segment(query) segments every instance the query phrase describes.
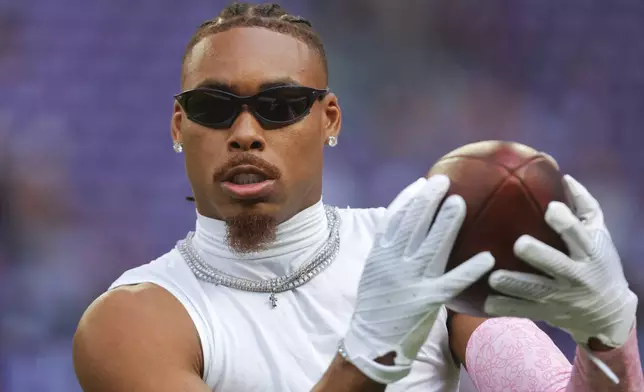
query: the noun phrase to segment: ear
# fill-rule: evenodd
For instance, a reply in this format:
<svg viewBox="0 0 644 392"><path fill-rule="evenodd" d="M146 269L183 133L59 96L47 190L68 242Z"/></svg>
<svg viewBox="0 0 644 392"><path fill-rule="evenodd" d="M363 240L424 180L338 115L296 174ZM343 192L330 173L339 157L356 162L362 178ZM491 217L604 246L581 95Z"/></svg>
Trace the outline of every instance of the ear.
<svg viewBox="0 0 644 392"><path fill-rule="evenodd" d="M325 144L330 136L334 136L338 138L341 130L342 120L342 115L336 94L328 93L322 102L324 104L323 123L324 136Z"/></svg>
<svg viewBox="0 0 644 392"><path fill-rule="evenodd" d="M173 143L178 142L182 143L181 127L180 127L183 116L183 112L179 104L175 101L173 109L173 113L171 119L171 137Z"/></svg>

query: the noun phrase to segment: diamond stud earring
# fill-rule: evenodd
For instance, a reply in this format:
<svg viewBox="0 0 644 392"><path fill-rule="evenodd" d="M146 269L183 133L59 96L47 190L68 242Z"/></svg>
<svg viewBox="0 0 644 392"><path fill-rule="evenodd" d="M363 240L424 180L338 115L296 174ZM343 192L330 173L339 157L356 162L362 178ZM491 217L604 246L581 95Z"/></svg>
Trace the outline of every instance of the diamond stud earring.
<svg viewBox="0 0 644 392"><path fill-rule="evenodd" d="M333 136L329 136L327 140L327 142L330 147L334 147L336 146L338 142L337 137Z"/></svg>
<svg viewBox="0 0 644 392"><path fill-rule="evenodd" d="M181 153L183 150L183 144L179 142L174 142L173 145L173 149L175 153Z"/></svg>

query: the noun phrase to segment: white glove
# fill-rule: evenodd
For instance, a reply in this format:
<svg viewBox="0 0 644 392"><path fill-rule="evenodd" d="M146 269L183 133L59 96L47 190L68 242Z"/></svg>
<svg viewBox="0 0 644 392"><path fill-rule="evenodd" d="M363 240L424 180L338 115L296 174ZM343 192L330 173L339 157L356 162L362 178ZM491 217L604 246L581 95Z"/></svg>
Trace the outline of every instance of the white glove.
<svg viewBox="0 0 644 392"><path fill-rule="evenodd" d="M587 346L589 338L593 337L610 347L619 347L625 343L634 324L638 300L636 295L630 290L623 271L619 256L604 223L602 211L598 203L585 188L570 176L565 176L564 181L576 215L565 205L559 202L551 202L544 217L549 226L561 235L569 249L569 256L529 236L520 237L513 248L516 256L555 279L531 274L498 270L490 275L489 285L500 292L517 298L497 296L487 298L485 308L487 313L505 316L525 317L537 321L543 321L567 331L583 349Z"/></svg>
<svg viewBox="0 0 644 392"><path fill-rule="evenodd" d="M389 219L376 235L373 247L366 261L358 290L356 308L344 341L340 345L340 354L370 378L384 384L395 382L408 374L419 350L427 338L442 305L480 278L494 266L494 258L487 252L480 254L444 275L448 258L466 213L465 201L459 196L450 196L443 204L433 225L432 221L441 202L447 193L450 183L446 176L439 175L426 180L420 180L401 193L391 205L396 211L389 211ZM390 366L377 363L373 360L389 353L395 353L394 365Z"/></svg>

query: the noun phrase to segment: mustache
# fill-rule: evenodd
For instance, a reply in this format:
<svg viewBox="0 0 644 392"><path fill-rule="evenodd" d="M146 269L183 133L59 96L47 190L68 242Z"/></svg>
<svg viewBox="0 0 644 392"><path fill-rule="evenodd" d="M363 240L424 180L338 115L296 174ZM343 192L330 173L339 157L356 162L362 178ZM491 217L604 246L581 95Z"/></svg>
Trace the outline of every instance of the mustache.
<svg viewBox="0 0 644 392"><path fill-rule="evenodd" d="M281 171L276 166L257 156L251 153L241 153L233 156L223 165L215 171L214 178L217 181L221 181L228 172L234 168L241 165L250 165L258 168L265 173L265 174L269 179L278 180L281 176Z"/></svg>

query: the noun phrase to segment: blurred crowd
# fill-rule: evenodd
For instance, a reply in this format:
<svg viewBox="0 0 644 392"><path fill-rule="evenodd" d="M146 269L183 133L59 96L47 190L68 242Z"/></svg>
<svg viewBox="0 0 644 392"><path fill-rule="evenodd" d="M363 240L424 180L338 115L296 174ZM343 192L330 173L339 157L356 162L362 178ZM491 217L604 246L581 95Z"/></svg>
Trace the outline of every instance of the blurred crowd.
<svg viewBox="0 0 644 392"><path fill-rule="evenodd" d="M0 392L78 392L71 364L70 341L82 311L125 269L148 262L173 246L194 225L194 206L184 200L190 191L179 156L173 154L168 128L173 94L179 91L180 60L186 43L198 24L217 15L225 1L116 0L100 2L73 0L0 1ZM339 206L365 207L386 205L404 186L423 174L439 157L460 145L479 140L498 139L519 141L550 153L599 199L634 290L644 297L644 180L644 131L644 40L644 3L638 0L568 0L562 3L533 0L496 0L480 2L461 0L422 1L350 0L280 1L289 12L309 18L325 40L330 66L330 86L339 96L345 120L339 146L327 153L323 200ZM565 334L547 329L570 358L575 348Z"/></svg>

